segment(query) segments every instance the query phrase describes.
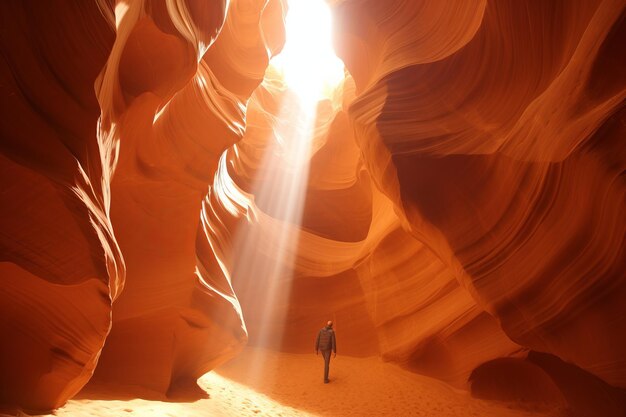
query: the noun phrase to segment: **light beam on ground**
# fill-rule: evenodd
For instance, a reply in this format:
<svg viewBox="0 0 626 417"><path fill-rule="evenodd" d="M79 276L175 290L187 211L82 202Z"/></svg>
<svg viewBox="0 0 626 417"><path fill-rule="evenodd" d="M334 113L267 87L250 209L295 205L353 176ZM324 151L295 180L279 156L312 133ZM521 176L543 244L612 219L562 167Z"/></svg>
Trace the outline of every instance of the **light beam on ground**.
<svg viewBox="0 0 626 417"><path fill-rule="evenodd" d="M248 224L234 239L232 265L229 272L235 288L249 302L246 312L246 302L242 302L243 313L252 343L258 346L274 347L280 345L288 301L308 179L312 140L315 130L317 104L320 100L331 97L344 78L343 64L332 51L330 11L323 0L290 0L286 24L286 45L282 52L270 62L269 74L278 75L292 93L281 93L285 97L278 112L272 134L267 140L260 166L254 168L258 177L253 182L250 194L254 196L248 209ZM214 186L216 194L229 195L232 201L250 199L249 195L237 197L236 185L227 179L226 158L222 158ZM261 375L263 361L261 357L249 371L251 375ZM272 81L266 80L261 88L273 89ZM236 207L224 201L227 211L237 211ZM235 147L228 152L238 153Z"/></svg>

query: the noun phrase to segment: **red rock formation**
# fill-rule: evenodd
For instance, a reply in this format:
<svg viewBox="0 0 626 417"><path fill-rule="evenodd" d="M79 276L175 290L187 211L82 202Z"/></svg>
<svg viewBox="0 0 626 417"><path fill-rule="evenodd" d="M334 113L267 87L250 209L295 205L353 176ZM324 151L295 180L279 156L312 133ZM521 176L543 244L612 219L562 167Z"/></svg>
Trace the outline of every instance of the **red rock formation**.
<svg viewBox="0 0 626 417"><path fill-rule="evenodd" d="M303 319L304 313L322 323L324 314L318 314L309 301L334 288L334 281L306 279L317 274L343 280L356 270L361 288L351 289L353 303L361 297L372 323L351 323L347 328L370 336L373 324L382 356L463 387L473 369L500 356L523 356L528 348L547 350L618 386L622 386L624 312L618 306L624 299L624 224L617 214L623 210L623 186L616 178L623 169L623 153L616 138L623 136L619 113L624 95L623 78L616 74L617 41L623 29L620 3L527 5L517 4L456 5L456 14L415 2L395 2L387 15L370 2L335 3L335 13L339 17L338 50L354 77L359 91L349 109L364 162L378 189L391 200L392 208L378 191L363 201L351 192L346 200L340 196L350 188L325 180L334 193L315 193L316 185L309 183L307 194L315 195L304 204L303 230L293 268L283 275L295 274L294 288L305 282L309 297L297 290L290 294L286 328L271 331L283 336L282 349L306 352L311 346L297 333L315 328ZM227 176L250 194L263 151L248 148L246 138L231 157ZM447 43L437 36L417 36L406 22L423 15L431 7L439 27L458 28ZM232 277L245 311L261 311L255 291L237 284L241 276ZM239 216L252 213L260 220L263 203L241 194ZM349 143L333 148L333 141L324 141L312 160L310 177L317 177L314 159L329 147L335 156L340 148L349 155ZM373 213L366 235L360 217L341 217L341 212L354 213L356 205ZM542 371L523 363L529 370L528 384L548 378ZM352 259L344 241L359 242ZM222 217L211 225L236 229ZM583 203L579 195L601 195L600 199ZM247 321L252 335L258 330L254 319ZM572 100L568 107L555 104L564 97ZM591 74L609 74L603 84ZM580 334L594 335L587 343L581 343ZM329 266L342 253L346 262ZM225 201L211 200L211 212ZM277 116L277 103L265 110ZM341 210L329 210L339 200ZM328 239L322 247L311 242ZM561 122L568 130L554 130ZM338 213L342 226L332 220Z"/></svg>
<svg viewBox="0 0 626 417"><path fill-rule="evenodd" d="M240 300L252 343L292 352L311 352L312 336L329 317L334 317L340 324L343 334L342 348L345 353L360 356L377 353L378 349L376 338L356 273L352 267L362 252L371 222L371 194L369 177L360 174L358 152L349 129L345 112L340 110L340 103L322 102L318 108L316 127L312 130L310 170L305 186L303 213L298 225L292 223L292 218L286 218L281 206L273 204L272 197L258 191L267 186L279 188L275 179L292 175L281 154L289 141L310 139L281 135L273 122L291 106L294 98L276 81L265 85L255 92L247 115L248 127L243 140L226 153L211 192L205 202L205 225L212 247L220 259L223 273L232 277L235 292ZM294 242L277 278L265 269L276 260L280 238ZM283 301L268 305L267 300L274 296L270 290L273 280L278 280L288 289L279 295ZM247 261L260 266L250 269L237 266ZM249 246L256 248L252 254Z"/></svg>
<svg viewBox="0 0 626 417"><path fill-rule="evenodd" d="M197 21L207 16L225 16L224 3L215 2L196 10L193 1L174 14L167 3L167 10L160 10L165 4L154 3L151 9L133 3L121 20L117 39L102 77L100 100L104 115L109 117L109 134L117 136L121 143L118 168L112 184L112 217L127 265L127 286L115 305L112 330L103 351L93 381L97 383L144 386L159 392L167 392L193 381L218 364L232 357L245 344L246 334L237 300L227 277L211 268L213 253L197 255L196 246L207 247L199 221L202 200L223 151L241 138L245 124L245 101L259 82L270 57L259 23L272 18L275 43L268 50L279 50L282 40L275 33L282 23L281 2L274 1L264 9L265 2L232 1L229 7L225 27L212 45L213 38L220 30L222 18L215 18L207 22ZM257 77L244 71L249 53L256 65ZM246 89L238 88L242 79L247 80ZM246 34L238 38L232 36L234 32Z"/></svg>
<svg viewBox="0 0 626 417"><path fill-rule="evenodd" d="M3 59L0 64L1 105L0 140L1 195L0 216L1 240L0 285L0 403L18 405L33 409L46 409L60 406L89 380L110 327L111 302L119 294L124 282L124 262L113 235L109 214L109 189L113 164L96 136L96 124L100 112L93 89L93 83L107 58L114 36L112 30L105 24L96 4L77 5L69 1L53 5L6 2L0 6L0 39Z"/></svg>
<svg viewBox="0 0 626 417"><path fill-rule="evenodd" d="M366 28L395 24L385 13L374 13L355 0L336 4L337 15L353 24L337 28L338 49L361 91L350 110L365 162L378 188L391 199L413 236L431 248L480 307L496 318L508 336L519 345L554 354L577 365L616 386L625 387L626 317L623 307L626 298L624 230L624 148L619 139L624 136L623 101L626 94L623 72L624 1L527 3L517 2L489 2L479 28L475 29L476 4L458 4L457 13L442 16L439 24L472 36L457 36L458 42L440 43L433 37L413 38L402 31L370 31ZM386 64L362 64L371 57L391 56L390 47L404 53L403 41L418 52ZM419 2L397 1L390 7L400 26L405 16L420 8ZM359 7L362 19L348 18Z"/></svg>
<svg viewBox="0 0 626 417"><path fill-rule="evenodd" d="M287 170L281 162L267 164L262 159L274 151L272 143L278 141L273 129L273 117L279 117L285 93L269 86L255 92L248 114L248 128L243 140L227 153L215 182L215 191L206 202L205 211L212 244L222 262L225 274L232 275L234 289L240 300L252 343L294 352L310 352L311 339L320 325L330 318L336 321L341 337L342 352L359 356L380 352L386 359L400 362L414 370L443 379L460 387L465 387L470 372L483 362L520 351L520 347L508 339L495 320L478 306L467 291L460 287L454 276L431 251L404 231L390 201L375 189L372 193L369 176L362 169L362 163L344 111L327 102L319 108L318 127L311 144L315 151L311 158L310 171L300 227L289 232L298 235L298 245L293 264L285 265L280 277L281 285L292 286L281 305L267 304L272 278L256 269L237 268L242 256L252 258L240 241L242 234L248 240L258 241L263 260L277 256L274 249L262 249L275 239L281 223L280 213L258 193L264 183L274 181L268 170ZM345 95L339 97L348 105L353 94L348 80ZM262 319L271 309L269 330ZM330 124L322 121L329 116Z"/></svg>
<svg viewBox="0 0 626 417"><path fill-rule="evenodd" d="M207 276L203 268L196 268L195 250L201 202L223 149L240 139L244 125L245 101L262 76L270 52L280 51L283 8L281 1L231 2L227 30L247 34L236 39L225 35L213 44L224 22L227 2L179 2L145 1L112 5L104 1L82 6L67 3L54 8L26 4L2 6L3 87L2 147L3 151L2 254L2 338L13 342L2 344L0 402L38 410L59 407L89 380L100 355L96 381L140 385L163 392L188 379L192 380L233 355L246 341L238 303L223 276ZM239 47L244 55L256 49L257 77L235 71L243 68L240 55L219 61L237 64L226 74L213 74L209 62ZM242 78L250 78L249 91L230 91L226 86ZM206 50L212 46L218 51L204 59ZM118 234L113 238L112 222ZM112 321L111 301L115 303Z"/></svg>
<svg viewBox="0 0 626 417"><path fill-rule="evenodd" d="M250 343L291 352L311 352L315 332L328 318L336 320L341 352L356 356L375 355L465 389L482 398L514 400L527 399L589 412L597 402L607 402L606 415L618 415L626 386L626 219L624 78L624 0L529 2L511 1L416 1L332 0L337 51L351 74L331 99L319 102L306 155L294 163L288 150L297 145L300 104L266 66L285 41L283 0L184 1L150 0L115 4L102 0L89 4L34 5L6 3L1 6L2 157L0 334L4 342L0 348L0 403L36 409L58 408L92 377L95 384L138 385L159 392L171 392L236 354L250 334ZM301 205L290 211L275 200L297 171L303 176L291 186ZM490 384L514 378L517 384Z"/></svg>

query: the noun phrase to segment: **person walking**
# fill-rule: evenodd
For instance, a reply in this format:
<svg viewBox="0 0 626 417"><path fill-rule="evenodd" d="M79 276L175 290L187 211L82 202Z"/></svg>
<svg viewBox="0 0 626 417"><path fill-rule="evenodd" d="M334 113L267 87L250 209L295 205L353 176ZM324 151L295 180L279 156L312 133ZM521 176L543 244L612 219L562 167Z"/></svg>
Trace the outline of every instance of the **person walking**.
<svg viewBox="0 0 626 417"><path fill-rule="evenodd" d="M326 326L319 331L316 341L315 345L315 349L316 355L321 351L324 359L324 383L329 383L329 366L331 354L331 351L334 352L334 357L336 357L336 339L332 321L328 321Z"/></svg>

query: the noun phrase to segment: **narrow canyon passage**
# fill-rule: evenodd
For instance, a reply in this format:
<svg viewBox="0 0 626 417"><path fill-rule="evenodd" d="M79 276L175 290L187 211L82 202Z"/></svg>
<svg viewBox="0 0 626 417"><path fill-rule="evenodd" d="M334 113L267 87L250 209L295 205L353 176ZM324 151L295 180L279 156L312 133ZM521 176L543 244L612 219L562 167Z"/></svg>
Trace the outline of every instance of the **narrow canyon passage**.
<svg viewBox="0 0 626 417"><path fill-rule="evenodd" d="M626 417L626 55L626 0L100 0L45 2L0 2L0 415L87 416L475 416ZM330 382L323 381L323 353L316 354L316 337L329 320L336 336L338 357L330 359Z"/></svg>

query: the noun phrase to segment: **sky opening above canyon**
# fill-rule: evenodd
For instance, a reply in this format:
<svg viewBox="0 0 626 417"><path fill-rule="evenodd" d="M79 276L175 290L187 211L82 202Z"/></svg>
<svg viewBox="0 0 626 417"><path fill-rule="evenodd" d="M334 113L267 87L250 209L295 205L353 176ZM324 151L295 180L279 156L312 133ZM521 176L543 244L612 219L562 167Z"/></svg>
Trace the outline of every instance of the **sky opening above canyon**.
<svg viewBox="0 0 626 417"><path fill-rule="evenodd" d="M288 12L286 18L286 43L281 53L274 58L270 63L283 77L289 88L296 92L302 101L314 102L330 96L335 88L344 80L344 64L335 54L332 43L332 16L329 8L323 0L290 0Z"/></svg>
<svg viewBox="0 0 626 417"><path fill-rule="evenodd" d="M242 311L246 322L253 324L248 331L249 338L258 346L271 346L284 335L275 328L284 328L286 309L256 308L260 306L282 306L287 304L291 290L291 283L308 182L311 153L317 115L317 105L319 101L332 96L344 79L344 64L334 53L331 38L331 13L323 0L291 0L286 18L286 43L282 52L269 63L293 94L284 94L280 101L280 108L263 152L263 156L251 189L253 200L241 193L237 186L229 177L226 156L221 159L214 190L227 207L230 198L250 206L247 211L249 225L235 234L233 249L238 255L231 272L241 290L254 294L259 306L249 306ZM264 353L259 352L247 372L247 377L256 380L266 376Z"/></svg>

